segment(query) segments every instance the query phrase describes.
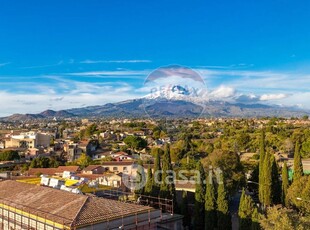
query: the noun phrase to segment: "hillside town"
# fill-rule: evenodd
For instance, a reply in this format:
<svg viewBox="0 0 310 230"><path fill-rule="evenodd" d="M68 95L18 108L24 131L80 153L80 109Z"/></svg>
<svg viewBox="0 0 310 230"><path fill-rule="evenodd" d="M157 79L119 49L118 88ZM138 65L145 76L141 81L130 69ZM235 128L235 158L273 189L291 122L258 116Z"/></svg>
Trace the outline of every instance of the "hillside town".
<svg viewBox="0 0 310 230"><path fill-rule="evenodd" d="M8 218L14 213L14 220L3 220L2 224L7 228L20 229L28 228L43 229L78 229L82 226L92 226L96 229L112 229L120 226L124 228L158 229L165 228L174 229L189 228L198 221L195 217L197 209L197 194L200 190L194 170L208 176L208 168L213 167L213 174L220 168L224 173L226 182L227 196L232 224L240 223L234 215L238 211L233 202L241 202L240 192L245 185L244 196L248 196L259 206L264 204L259 196L257 168L259 164L261 151L261 129L265 132L266 149L270 154L278 168L287 167L288 179L292 182L294 174L296 151L301 151L303 174L310 174L310 139L309 130L310 120L305 117L285 119L279 118L228 119L164 120L115 119L107 120L95 119L35 120L1 123L0 154L1 199L3 203L2 210ZM173 171L172 178L173 190L168 185L168 189L164 194L162 184L158 187L155 182L157 171L169 166ZM61 210L62 203L69 201L68 207L77 206L77 211ZM146 180L143 189L138 186L142 180ZM296 139L301 141L299 147L295 147ZM281 195L273 202L281 203ZM96 203L97 208L93 210L92 203ZM168 175L162 172L161 177L169 176ZM41 220L35 224L34 218ZM186 220L186 214L192 218Z"/></svg>
<svg viewBox="0 0 310 230"><path fill-rule="evenodd" d="M160 0L153 1L139 0L26 0L3 1L0 6L0 230L310 230L310 4L309 0L212 1Z"/></svg>

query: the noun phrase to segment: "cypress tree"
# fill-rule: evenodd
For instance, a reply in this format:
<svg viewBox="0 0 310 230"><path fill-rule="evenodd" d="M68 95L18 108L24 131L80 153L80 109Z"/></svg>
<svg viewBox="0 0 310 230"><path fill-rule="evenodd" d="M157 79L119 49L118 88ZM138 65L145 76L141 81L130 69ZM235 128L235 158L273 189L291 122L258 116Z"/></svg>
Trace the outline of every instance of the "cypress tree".
<svg viewBox="0 0 310 230"><path fill-rule="evenodd" d="M265 133L264 129L262 129L260 139L260 146L259 151L260 151L259 168L259 199L262 204L263 200L263 194L264 190L263 185L264 187L264 180L263 169L265 154L266 156L265 149Z"/></svg>
<svg viewBox="0 0 310 230"><path fill-rule="evenodd" d="M183 216L183 226L186 230L186 228L190 228L190 216L188 208L188 199L187 192L183 190L182 197L181 213Z"/></svg>
<svg viewBox="0 0 310 230"><path fill-rule="evenodd" d="M300 150L300 145L299 141L297 141L295 146L294 159L294 169L293 180L297 180L301 177L303 176L303 167L301 159Z"/></svg>
<svg viewBox="0 0 310 230"><path fill-rule="evenodd" d="M231 217L229 211L229 204L226 189L224 183L223 176L221 176L221 180L218 186L217 195L217 229L220 230L230 230L232 227L231 221Z"/></svg>
<svg viewBox="0 0 310 230"><path fill-rule="evenodd" d="M274 155L271 156L272 174L272 200L273 204L280 204L281 202L281 185L279 177L279 172L278 165L275 159Z"/></svg>
<svg viewBox="0 0 310 230"><path fill-rule="evenodd" d="M206 186L205 205L205 230L213 230L216 226L216 208L215 191L213 182L212 171L209 171L208 178L208 179L206 182Z"/></svg>
<svg viewBox="0 0 310 230"><path fill-rule="evenodd" d="M252 225L252 215L254 207L254 204L251 197L245 194L245 190L243 189L239 205L239 209L238 213L239 217L239 230L248 230L250 225Z"/></svg>
<svg viewBox="0 0 310 230"><path fill-rule="evenodd" d="M154 170L153 185L153 189L152 196L157 197L159 196L160 190L160 184L162 175L161 170L160 152L161 151L157 151L156 156L155 154Z"/></svg>
<svg viewBox="0 0 310 230"><path fill-rule="evenodd" d="M197 164L196 168L197 172L199 172L196 179L195 190L195 197L194 216L194 228L197 229L204 229L204 217L203 219L201 215L204 213L204 207L206 190L205 181L205 172L203 167L200 161Z"/></svg>
<svg viewBox="0 0 310 230"><path fill-rule="evenodd" d="M152 195L153 189L153 177L151 168L149 167L147 172L147 176L146 185L144 189L144 194L150 196Z"/></svg>
<svg viewBox="0 0 310 230"><path fill-rule="evenodd" d="M138 198L139 196L144 194L144 190L145 180L146 180L143 166L143 162L140 160L139 159L138 166L136 180L136 187L134 193L135 193L135 197Z"/></svg>
<svg viewBox="0 0 310 230"><path fill-rule="evenodd" d="M252 214L252 219L251 230L260 230L261 228L260 229L259 218L259 213L257 208L255 207Z"/></svg>
<svg viewBox="0 0 310 230"><path fill-rule="evenodd" d="M289 185L288 171L287 164L285 161L282 168L282 191L281 200L283 205L287 207L288 207L288 201L286 197L287 196L287 192Z"/></svg>
<svg viewBox="0 0 310 230"><path fill-rule="evenodd" d="M163 171L162 176L162 182L160 188L160 197L168 199L172 199L173 205L173 209L176 210L177 208L176 197L176 193L174 181L174 173L172 168L170 152L170 145L168 144L166 144L163 158L162 171Z"/></svg>
<svg viewBox="0 0 310 230"><path fill-rule="evenodd" d="M172 166L171 168L170 150L168 145L166 145L165 148L164 154L162 160L162 182L160 188L160 196L163 198L171 199L170 188L170 184L169 184L171 180L169 176L170 176L169 170L171 170Z"/></svg>
<svg viewBox="0 0 310 230"><path fill-rule="evenodd" d="M267 151L265 157L264 156L263 174L263 196L262 204L265 206L270 206L272 203L272 159L270 151Z"/></svg>

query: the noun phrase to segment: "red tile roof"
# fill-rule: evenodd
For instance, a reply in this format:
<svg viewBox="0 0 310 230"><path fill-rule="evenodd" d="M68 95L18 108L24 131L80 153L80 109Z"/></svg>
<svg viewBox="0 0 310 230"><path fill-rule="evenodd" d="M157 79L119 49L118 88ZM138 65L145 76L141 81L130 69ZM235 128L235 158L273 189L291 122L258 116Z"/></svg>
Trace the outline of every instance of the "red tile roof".
<svg viewBox="0 0 310 230"><path fill-rule="evenodd" d="M110 161L108 162L102 162L101 165L104 166L112 166L116 165L114 166L123 165L131 165L135 162L129 161Z"/></svg>
<svg viewBox="0 0 310 230"><path fill-rule="evenodd" d="M31 168L28 170L28 174L29 176L34 175L40 174L49 175L55 175L57 172L57 168Z"/></svg>
<svg viewBox="0 0 310 230"><path fill-rule="evenodd" d="M30 168L28 171L28 175L35 175L39 173L47 175L55 175L57 173L63 173L65 171L75 172L75 173L79 171L79 166L60 166L57 168Z"/></svg>
<svg viewBox="0 0 310 230"><path fill-rule="evenodd" d="M61 172L65 171L76 172L80 171L80 170L79 166L59 166L57 169Z"/></svg>
<svg viewBox="0 0 310 230"><path fill-rule="evenodd" d="M93 171L95 169L102 167L101 165L90 165L86 167L83 171Z"/></svg>
<svg viewBox="0 0 310 230"><path fill-rule="evenodd" d="M40 217L45 218L70 227L85 225L89 225L95 222L98 223L105 222L120 218L123 216L133 216L139 213L146 213L154 211L154 209L150 207L121 202L92 196L80 195L60 190L8 180L0 182L0 202L12 207L37 215Z"/></svg>

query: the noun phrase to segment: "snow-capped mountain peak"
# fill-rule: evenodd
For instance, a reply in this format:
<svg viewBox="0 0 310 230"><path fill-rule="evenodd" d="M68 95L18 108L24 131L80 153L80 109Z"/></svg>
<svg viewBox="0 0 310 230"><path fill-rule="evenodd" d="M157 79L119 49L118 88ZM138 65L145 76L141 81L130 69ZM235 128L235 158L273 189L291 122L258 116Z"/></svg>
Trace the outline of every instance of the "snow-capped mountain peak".
<svg viewBox="0 0 310 230"><path fill-rule="evenodd" d="M149 99L158 99L175 100L179 100L191 102L196 104L200 104L204 101L205 101L202 96L202 90L197 88L179 85L168 85L166 86L154 87L149 94L144 97L144 98Z"/></svg>

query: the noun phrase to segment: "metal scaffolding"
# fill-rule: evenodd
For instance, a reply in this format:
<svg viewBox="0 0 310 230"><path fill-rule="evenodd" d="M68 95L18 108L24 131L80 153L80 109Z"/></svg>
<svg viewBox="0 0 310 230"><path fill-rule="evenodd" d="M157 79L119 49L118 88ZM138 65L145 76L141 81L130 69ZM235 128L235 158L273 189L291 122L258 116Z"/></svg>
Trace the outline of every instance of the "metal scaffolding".
<svg viewBox="0 0 310 230"><path fill-rule="evenodd" d="M141 205L148 206L158 209L165 213L174 214L174 206L173 199L169 199L158 197L143 195L135 195L134 193L130 192L125 192L119 189L112 189L110 190L105 190L96 192L96 195L100 197L104 197L104 198L117 200L123 202L132 203Z"/></svg>

